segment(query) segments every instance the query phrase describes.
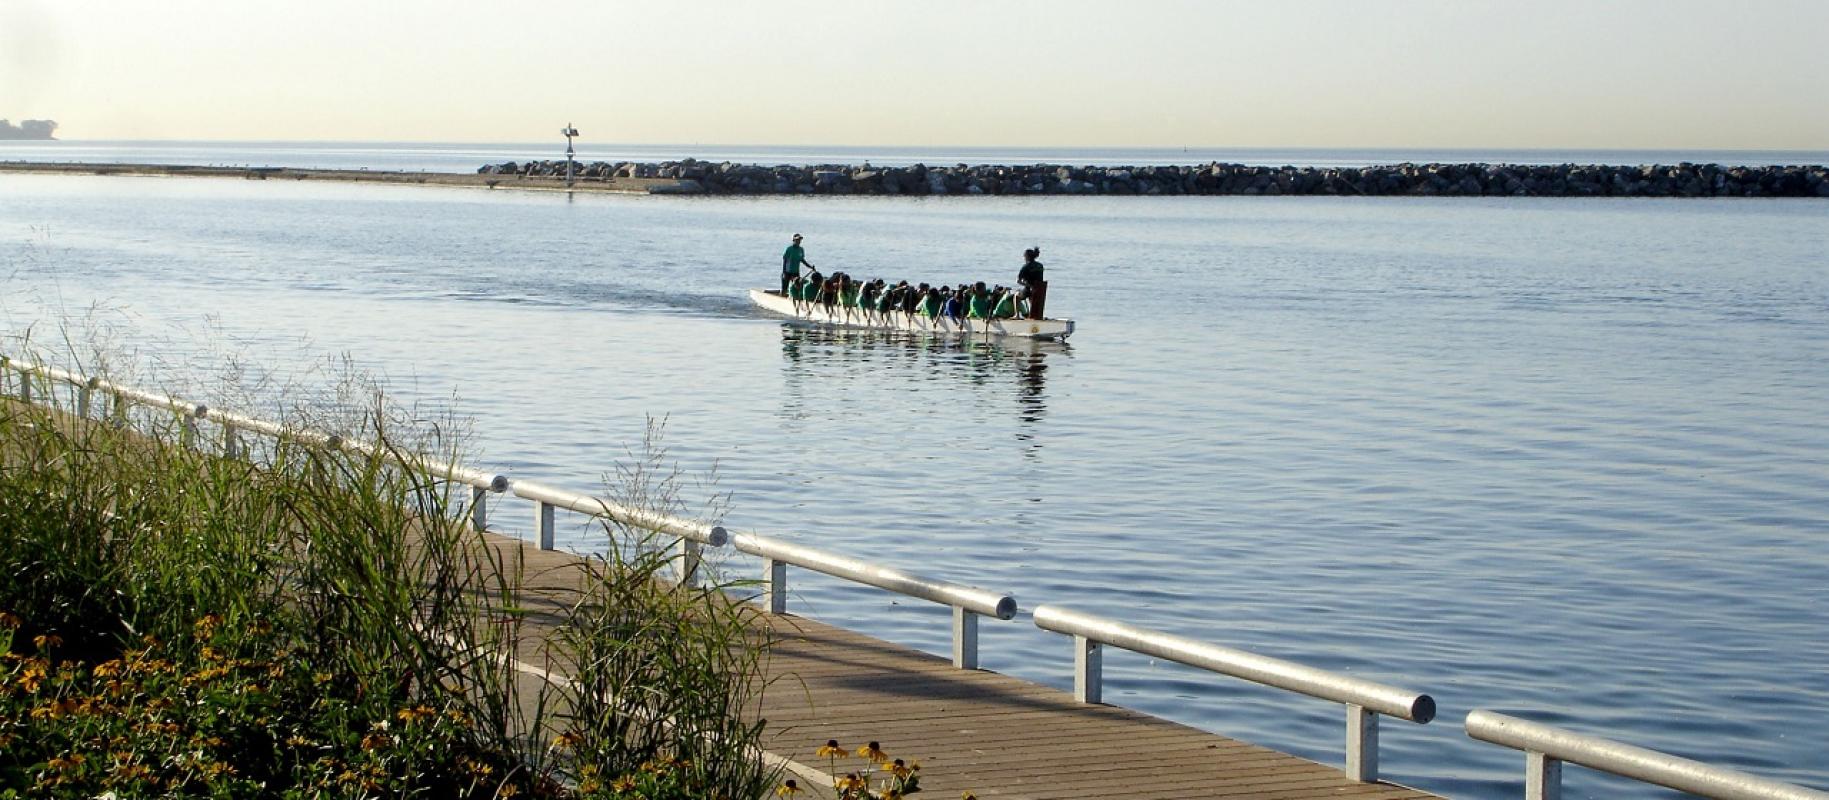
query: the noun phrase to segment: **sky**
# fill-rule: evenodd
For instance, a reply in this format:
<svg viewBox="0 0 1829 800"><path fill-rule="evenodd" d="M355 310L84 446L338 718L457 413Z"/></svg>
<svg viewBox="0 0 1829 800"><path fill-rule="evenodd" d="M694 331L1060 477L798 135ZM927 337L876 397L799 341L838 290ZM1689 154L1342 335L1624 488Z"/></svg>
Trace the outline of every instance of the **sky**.
<svg viewBox="0 0 1829 800"><path fill-rule="evenodd" d="M1822 0L1531 0L1026 1L1004 0L839 0L467 2L463 0L261 0L0 0L0 118L58 120L62 139L169 139L525 142L543 140L568 121L596 143L1112 147L1391 147L1829 150L1829 3Z"/></svg>

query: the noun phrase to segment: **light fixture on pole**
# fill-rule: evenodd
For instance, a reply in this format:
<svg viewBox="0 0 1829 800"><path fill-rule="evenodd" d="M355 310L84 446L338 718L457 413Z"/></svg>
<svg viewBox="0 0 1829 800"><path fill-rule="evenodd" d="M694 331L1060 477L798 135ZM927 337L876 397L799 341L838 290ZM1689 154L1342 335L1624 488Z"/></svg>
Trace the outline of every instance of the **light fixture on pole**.
<svg viewBox="0 0 1829 800"><path fill-rule="evenodd" d="M575 167L574 151L572 139L580 134L569 122L560 132L566 137L567 141L566 153L567 159L565 178L568 188L574 183Z"/></svg>

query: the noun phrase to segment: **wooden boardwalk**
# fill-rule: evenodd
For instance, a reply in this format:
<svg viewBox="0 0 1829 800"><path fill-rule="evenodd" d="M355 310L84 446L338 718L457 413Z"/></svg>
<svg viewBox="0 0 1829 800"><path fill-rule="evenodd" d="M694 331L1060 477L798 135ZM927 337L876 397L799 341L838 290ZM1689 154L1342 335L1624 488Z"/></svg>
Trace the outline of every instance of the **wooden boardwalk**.
<svg viewBox="0 0 1829 800"><path fill-rule="evenodd" d="M857 759L839 759L835 770L815 752L830 738L852 749L874 739L893 756L921 763L924 796L955 799L967 790L984 799L1045 800L1052 798L1259 798L1266 800L1343 797L1388 800L1430 798L1434 795L1391 784L1350 782L1339 769L1114 706L1078 704L1069 693L989 671L956 669L946 659L792 615L771 618L775 642L766 666L767 689L759 713L768 721L763 744L773 758L787 761L804 786L859 767ZM497 549L522 551L532 593L561 592L575 584L576 557L503 537L489 537ZM530 598L531 625L539 626L539 600ZM540 663L529 648L522 659Z"/></svg>

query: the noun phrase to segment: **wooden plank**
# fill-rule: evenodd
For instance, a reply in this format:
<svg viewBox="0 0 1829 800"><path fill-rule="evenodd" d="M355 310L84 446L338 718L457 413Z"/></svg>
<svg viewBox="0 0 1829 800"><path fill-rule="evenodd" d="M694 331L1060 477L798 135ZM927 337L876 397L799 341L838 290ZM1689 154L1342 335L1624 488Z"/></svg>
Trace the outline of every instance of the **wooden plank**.
<svg viewBox="0 0 1829 800"><path fill-rule="evenodd" d="M1031 800L1083 800L1106 797L1385 800L1429 800L1434 796L1398 785L1354 783L1336 768L1119 707L1081 704L1064 691L988 671L954 669L947 659L804 618L765 618L750 643L770 642L771 651L763 661L765 688L752 713L769 722L762 743L773 752L819 770L844 773L864 766L860 759L821 760L812 754L830 738L851 749L875 739L892 755L923 764L923 786L938 799L967 789L980 797ZM582 574L575 557L507 541L499 543L508 559L519 548L530 570L527 631L557 623ZM538 646L523 648L522 659L543 666Z"/></svg>

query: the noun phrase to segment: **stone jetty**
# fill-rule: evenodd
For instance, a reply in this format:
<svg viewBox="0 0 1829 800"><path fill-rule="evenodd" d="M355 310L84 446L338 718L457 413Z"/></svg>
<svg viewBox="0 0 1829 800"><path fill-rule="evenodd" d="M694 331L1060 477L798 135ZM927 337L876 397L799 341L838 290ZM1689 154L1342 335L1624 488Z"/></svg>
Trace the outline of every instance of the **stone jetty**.
<svg viewBox="0 0 1829 800"><path fill-rule="evenodd" d="M822 195L1264 195L1633 197L1829 197L1829 166L1728 166L1690 163L1636 166L1409 163L1361 168L1260 166L1216 162L1203 165L1125 167L1040 165L1018 166L978 165L876 167L868 165L758 165L688 159L658 163L579 162L576 175L580 183L635 179L673 181L671 192L726 195L803 194ZM549 179L565 175L565 161L488 164L477 171L483 175Z"/></svg>

